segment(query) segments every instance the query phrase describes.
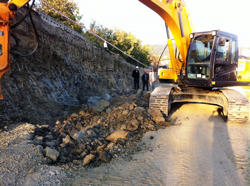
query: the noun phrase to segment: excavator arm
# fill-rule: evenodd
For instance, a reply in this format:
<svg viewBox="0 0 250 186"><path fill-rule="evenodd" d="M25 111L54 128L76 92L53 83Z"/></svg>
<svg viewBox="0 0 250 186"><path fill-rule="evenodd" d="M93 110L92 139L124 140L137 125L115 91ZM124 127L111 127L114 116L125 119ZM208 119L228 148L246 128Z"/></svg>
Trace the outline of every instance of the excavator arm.
<svg viewBox="0 0 250 186"><path fill-rule="evenodd" d="M192 23L190 19L190 17L187 6L183 0L161 0L163 1L155 0L138 0L141 2L157 13L163 19L170 30L172 34L175 41L177 47L181 55L183 65L178 61L175 58L174 49L171 38L168 38L168 44L170 53L170 57L172 64L173 69L172 69L175 82L177 80L177 76L180 72L180 70L186 63L186 58L190 41L191 40L189 35L194 32L193 30Z"/></svg>
<svg viewBox="0 0 250 186"><path fill-rule="evenodd" d="M28 0L0 0L0 80L2 76L2 75L10 69L10 27L13 19L15 15L18 8L20 8L30 1ZM3 99L3 95L1 93L1 84L0 86L0 99Z"/></svg>
<svg viewBox="0 0 250 186"><path fill-rule="evenodd" d="M171 31L172 34L178 48L182 56L183 60L185 60L185 57L187 53L187 46L188 48L190 42L190 38L189 36L193 31L192 25L188 11L187 7L184 2L183 0L161 0L163 1L155 0L138 0L153 10L160 16L161 16ZM185 46L182 45L185 43Z"/></svg>

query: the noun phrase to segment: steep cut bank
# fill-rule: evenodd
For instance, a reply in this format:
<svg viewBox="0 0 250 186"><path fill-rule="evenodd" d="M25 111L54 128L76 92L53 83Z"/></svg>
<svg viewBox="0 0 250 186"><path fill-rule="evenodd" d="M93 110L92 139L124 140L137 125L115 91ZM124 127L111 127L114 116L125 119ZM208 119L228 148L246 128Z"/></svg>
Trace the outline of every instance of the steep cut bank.
<svg viewBox="0 0 250 186"><path fill-rule="evenodd" d="M33 55L26 57L21 57L14 55L11 56L11 69L1 78L2 90L5 99L0 101L0 114L1 125L6 124L10 121L25 121L35 123L54 121L64 115L69 111L76 109L87 103L87 99L92 96L101 96L107 93L114 97L118 95L126 94L130 92L132 88L132 79L131 74L134 66L128 63L122 58L108 52L103 49L92 44L85 38L74 32L74 31L40 12L32 11L32 15L39 37L39 47ZM22 53L30 53L36 44L35 34L29 17L27 17L19 26L12 30L12 34L14 34L17 40L12 39L12 49ZM19 21L24 15L28 9L24 8L17 13L15 22Z"/></svg>

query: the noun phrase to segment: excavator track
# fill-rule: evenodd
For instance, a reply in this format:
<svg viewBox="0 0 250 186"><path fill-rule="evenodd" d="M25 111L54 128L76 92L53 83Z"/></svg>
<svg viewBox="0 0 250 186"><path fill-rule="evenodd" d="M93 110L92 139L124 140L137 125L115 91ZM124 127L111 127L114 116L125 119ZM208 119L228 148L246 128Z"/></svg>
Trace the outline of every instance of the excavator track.
<svg viewBox="0 0 250 186"><path fill-rule="evenodd" d="M222 111L224 121L245 122L249 119L249 100L243 95L239 92L235 90L231 89L213 90L209 90L205 89L192 87L181 89L177 87L165 87L161 86L156 88L151 94L150 96L149 109L160 109L167 117L171 109L171 104L173 103L182 102L203 103L217 105L223 108Z"/></svg>
<svg viewBox="0 0 250 186"><path fill-rule="evenodd" d="M235 90L231 89L221 89L222 92L227 99L228 103L228 108L227 119L228 121L245 122L249 119L249 111L250 107L249 106L249 102L248 98L247 98L239 92Z"/></svg>
<svg viewBox="0 0 250 186"><path fill-rule="evenodd" d="M152 92L150 96L149 107L151 109L160 109L167 117L171 107L171 103L169 103L169 96L171 91L173 87L159 87L155 88L153 92Z"/></svg>

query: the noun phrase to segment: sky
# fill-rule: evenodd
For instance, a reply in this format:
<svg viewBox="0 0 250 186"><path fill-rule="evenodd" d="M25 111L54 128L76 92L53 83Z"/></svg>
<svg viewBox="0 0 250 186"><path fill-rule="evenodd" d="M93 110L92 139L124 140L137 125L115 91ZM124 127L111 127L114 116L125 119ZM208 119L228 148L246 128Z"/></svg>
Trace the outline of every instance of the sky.
<svg viewBox="0 0 250 186"><path fill-rule="evenodd" d="M80 14L83 16L81 20L88 29L91 22L96 21L98 24L108 28L114 28L124 30L125 32L133 34L136 38L141 40L143 44L152 45L160 44L164 46L167 42L167 36L164 22L160 16L152 10L137 0L75 0L78 4L80 10ZM240 46L250 47L250 0L239 0L235 1L229 0L185 0L189 11L194 29L194 32L216 30L218 29L238 35L239 45Z"/></svg>

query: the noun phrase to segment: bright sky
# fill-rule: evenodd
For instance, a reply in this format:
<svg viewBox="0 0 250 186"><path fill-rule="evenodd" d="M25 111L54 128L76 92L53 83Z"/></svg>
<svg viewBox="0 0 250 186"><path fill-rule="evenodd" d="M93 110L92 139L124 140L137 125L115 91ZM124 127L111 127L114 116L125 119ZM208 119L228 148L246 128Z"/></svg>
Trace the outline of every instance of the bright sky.
<svg viewBox="0 0 250 186"><path fill-rule="evenodd" d="M88 29L90 24L94 20L100 25L109 28L117 28L133 34L136 38L141 40L145 44L153 45L158 44L166 44L167 40L165 25L161 17L152 10L137 0L74 0L80 4L78 4L80 9L80 14L83 15L82 21ZM195 32L202 31L206 31L218 29L238 35L239 46L243 46L250 47L250 32L249 28L250 24L250 0L239 0L235 1L229 0L185 0L186 4L187 4Z"/></svg>

